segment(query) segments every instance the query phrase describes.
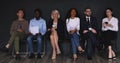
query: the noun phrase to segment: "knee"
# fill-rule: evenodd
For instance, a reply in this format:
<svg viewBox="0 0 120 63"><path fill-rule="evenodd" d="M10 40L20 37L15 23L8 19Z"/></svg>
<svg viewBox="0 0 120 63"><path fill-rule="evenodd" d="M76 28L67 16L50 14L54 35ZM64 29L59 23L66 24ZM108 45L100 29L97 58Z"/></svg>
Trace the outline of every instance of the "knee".
<svg viewBox="0 0 120 63"><path fill-rule="evenodd" d="M111 51L112 51L112 47L110 46L108 46L108 50Z"/></svg>
<svg viewBox="0 0 120 63"><path fill-rule="evenodd" d="M37 41L40 42L41 42L42 38L39 36L38 38L37 36Z"/></svg>
<svg viewBox="0 0 120 63"><path fill-rule="evenodd" d="M32 39L30 36L27 38L27 42L30 42Z"/></svg>
<svg viewBox="0 0 120 63"><path fill-rule="evenodd" d="M15 40L19 40L19 37L17 36L16 35Z"/></svg>
<svg viewBox="0 0 120 63"><path fill-rule="evenodd" d="M53 39L53 35L51 33L50 38L51 39Z"/></svg>

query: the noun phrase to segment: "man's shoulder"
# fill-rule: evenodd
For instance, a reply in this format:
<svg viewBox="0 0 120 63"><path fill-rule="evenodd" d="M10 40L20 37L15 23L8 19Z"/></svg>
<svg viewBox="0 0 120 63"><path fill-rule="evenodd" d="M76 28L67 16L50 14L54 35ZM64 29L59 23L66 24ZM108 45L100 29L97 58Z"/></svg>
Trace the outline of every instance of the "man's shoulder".
<svg viewBox="0 0 120 63"><path fill-rule="evenodd" d="M30 19L30 23L31 22L35 21L35 18L31 18L33 19Z"/></svg>
<svg viewBox="0 0 120 63"><path fill-rule="evenodd" d="M42 18L39 19L44 22L46 21L46 20Z"/></svg>
<svg viewBox="0 0 120 63"><path fill-rule="evenodd" d="M94 16L89 17L92 19L96 19L96 17Z"/></svg>

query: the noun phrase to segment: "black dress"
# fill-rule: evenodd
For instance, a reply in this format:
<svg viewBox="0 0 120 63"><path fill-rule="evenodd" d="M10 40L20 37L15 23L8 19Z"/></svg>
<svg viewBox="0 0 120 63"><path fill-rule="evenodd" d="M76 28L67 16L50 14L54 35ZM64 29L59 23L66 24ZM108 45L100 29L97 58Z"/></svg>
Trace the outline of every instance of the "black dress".
<svg viewBox="0 0 120 63"><path fill-rule="evenodd" d="M102 37L105 44L105 46L109 46L112 45L111 41L116 39L117 37L117 33L118 32L109 30L107 31L103 31L102 33Z"/></svg>

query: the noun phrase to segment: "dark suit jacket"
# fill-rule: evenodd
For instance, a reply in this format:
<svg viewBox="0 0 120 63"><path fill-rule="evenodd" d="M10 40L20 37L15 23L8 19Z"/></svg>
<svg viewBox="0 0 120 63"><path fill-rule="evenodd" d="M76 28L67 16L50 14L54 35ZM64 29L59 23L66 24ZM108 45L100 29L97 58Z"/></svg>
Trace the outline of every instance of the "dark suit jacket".
<svg viewBox="0 0 120 63"><path fill-rule="evenodd" d="M65 38L65 23L60 19L58 20L56 32L57 31L58 37L59 37L59 39L63 40ZM51 20L49 21L47 26L48 29L51 29L53 24L53 20ZM50 31L49 31L50 32ZM50 34L51 34L51 33Z"/></svg>
<svg viewBox="0 0 120 63"><path fill-rule="evenodd" d="M83 34L84 29L85 30L88 30L89 26L90 25L88 21L86 21L86 17L85 17L81 18L81 19L80 23L81 21L80 26L81 24L80 28L81 26L80 30L81 28L81 34L84 35L86 34ZM91 27L94 28L98 33L99 28L98 27L98 23L96 18L92 16L90 17ZM95 35L96 35L96 34L95 33Z"/></svg>

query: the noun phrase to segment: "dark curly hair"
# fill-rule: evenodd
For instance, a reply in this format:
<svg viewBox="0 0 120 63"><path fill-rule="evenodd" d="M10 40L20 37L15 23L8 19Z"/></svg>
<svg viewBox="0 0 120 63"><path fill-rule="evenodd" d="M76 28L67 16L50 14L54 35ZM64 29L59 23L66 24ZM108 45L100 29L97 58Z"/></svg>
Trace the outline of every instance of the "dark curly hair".
<svg viewBox="0 0 120 63"><path fill-rule="evenodd" d="M79 17L79 14L76 8L70 8L70 9L67 14L66 19L71 17L71 11L74 10L75 10L76 14L75 18L76 17Z"/></svg>

